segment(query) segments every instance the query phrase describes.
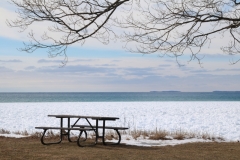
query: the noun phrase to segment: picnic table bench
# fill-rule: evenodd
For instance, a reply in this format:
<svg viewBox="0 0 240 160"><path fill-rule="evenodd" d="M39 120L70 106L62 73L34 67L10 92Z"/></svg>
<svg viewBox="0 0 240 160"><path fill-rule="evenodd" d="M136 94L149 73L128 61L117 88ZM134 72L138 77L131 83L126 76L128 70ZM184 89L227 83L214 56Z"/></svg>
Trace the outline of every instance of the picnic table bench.
<svg viewBox="0 0 240 160"><path fill-rule="evenodd" d="M49 127L43 126L45 127L35 127L35 129L42 129L44 130L42 135L41 138L41 143L45 145L53 144L57 144L62 142L63 138L63 135L68 135L68 132L72 130L80 131L77 141L77 144L82 147L84 147L81 144L80 140L81 142L81 139L80 138L82 133L85 132L85 137L84 141L85 139L86 141L87 137L86 131L90 131L95 129L89 128L75 128L69 127L71 128L65 127ZM48 142L48 143L44 141L46 135L45 135L47 132L47 130L60 130L60 140L56 142ZM65 133L62 132L66 130L67 130L69 131ZM71 141L70 138L69 141Z"/></svg>
<svg viewBox="0 0 240 160"><path fill-rule="evenodd" d="M118 142L112 144L120 144L121 140L121 135L118 130L125 130L129 128L123 127L117 127L107 126L105 125L106 121L114 121L120 118L116 117L108 117L90 116L70 115L47 115L50 117L60 118L60 127L48 127L44 126L40 127L35 127L35 129L43 129L43 133L41 139L41 143L45 145L62 143L61 142L62 140L64 135L68 137L68 141L71 142L72 142L71 138L70 137L70 132L71 130L80 131L77 141L78 146L83 147L81 144L82 141L86 141L87 139L87 131L94 131L96 136L94 144L95 146L97 143L99 138L102 138L102 142L105 146L106 145L105 138L105 130L107 129L111 129L115 130L118 135ZM44 140L47 130L60 130L60 140L56 142L52 142L46 143ZM76 123L78 123L80 119L85 119L89 125L79 125ZM63 127L63 119L67 119L67 127ZM72 126L70 120L74 118L78 118ZM89 120L90 119L94 120L96 121L96 125L92 125ZM101 126L98 125L99 121L103 121L103 125ZM100 137L99 133L99 129L102 129L102 134ZM83 133L85 134L85 138L81 138Z"/></svg>
<svg viewBox="0 0 240 160"><path fill-rule="evenodd" d="M115 144L120 144L121 140L121 135L118 130L126 130L129 128L125 127L120 127L108 126L102 127L104 126L98 126L98 128L112 129L115 130L118 135L118 142ZM71 127L78 127L84 129L90 129L94 128L95 130L96 126L84 125L75 125Z"/></svg>

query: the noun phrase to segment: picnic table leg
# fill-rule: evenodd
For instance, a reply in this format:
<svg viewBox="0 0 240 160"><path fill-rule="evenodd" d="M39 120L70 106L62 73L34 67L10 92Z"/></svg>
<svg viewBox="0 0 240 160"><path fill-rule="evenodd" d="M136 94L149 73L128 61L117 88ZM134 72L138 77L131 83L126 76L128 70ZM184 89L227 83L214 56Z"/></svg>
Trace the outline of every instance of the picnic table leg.
<svg viewBox="0 0 240 160"><path fill-rule="evenodd" d="M105 120L103 120L103 130L102 141L104 145L106 145L105 140Z"/></svg>
<svg viewBox="0 0 240 160"><path fill-rule="evenodd" d="M80 141L81 141L81 136L84 131L80 131L79 136L78 137L77 143L79 147L85 147L84 146L80 144ZM82 141L86 141L87 140L87 134L85 133L85 139L83 140ZM85 131L86 132L86 131Z"/></svg>
<svg viewBox="0 0 240 160"><path fill-rule="evenodd" d="M57 144L61 143L62 139L60 135L60 140L57 142L55 142L45 143L44 140L45 135L48 129L44 129L43 135L42 135L41 139L41 143L44 145Z"/></svg>
<svg viewBox="0 0 240 160"><path fill-rule="evenodd" d="M60 118L60 126L62 129L63 125L63 118ZM63 130L60 130L60 137L62 141L63 138Z"/></svg>
<svg viewBox="0 0 240 160"><path fill-rule="evenodd" d="M118 129L114 129L118 135L118 142L117 143L111 143L111 145L117 145L120 144L121 141L121 135L120 132L118 131ZM104 138L105 137L105 133L103 134L103 139L102 139L103 140L103 143L104 145L107 145L107 143L106 143ZM105 125L105 124L104 124ZM104 127L105 127L105 126Z"/></svg>
<svg viewBox="0 0 240 160"><path fill-rule="evenodd" d="M119 139L118 137L118 142L114 144L120 144L121 140L121 136L118 130L119 129L115 129L116 133L117 132Z"/></svg>
<svg viewBox="0 0 240 160"><path fill-rule="evenodd" d="M77 141L72 141L71 138L70 134L70 130L69 129L67 134L68 138L68 141L71 142L75 142ZM71 127L70 118L68 118L68 128L70 128ZM85 136L85 139L87 139L87 132L86 131L81 131L80 134L82 134L82 132L84 132ZM74 127L80 119L79 117L74 124L71 126Z"/></svg>
<svg viewBox="0 0 240 160"><path fill-rule="evenodd" d="M97 144L99 136L98 131L98 119L96 119L96 129L95 134L96 132L96 137L95 144Z"/></svg>
<svg viewBox="0 0 240 160"><path fill-rule="evenodd" d="M63 136L66 135L68 139L69 142L73 142L70 138L70 130L67 130L67 132L64 132L64 130L60 130L60 132L61 142L63 140ZM61 117L60 120L60 127L63 128L63 117ZM70 128L70 118L67 118L68 123L67 121L67 127Z"/></svg>
<svg viewBox="0 0 240 160"><path fill-rule="evenodd" d="M102 136L99 136L98 129L99 129L98 124L98 119L96 119L96 139L95 143L97 144L98 138L102 138L102 141L105 146L106 144L104 139L105 137L105 120L103 120L103 131Z"/></svg>
<svg viewBox="0 0 240 160"><path fill-rule="evenodd" d="M67 134L68 140L69 142L73 142L70 138L70 130L68 130ZM68 118L68 128L70 128L70 118Z"/></svg>
<svg viewBox="0 0 240 160"><path fill-rule="evenodd" d="M93 146L97 144L94 142L94 144L90 144L89 146L89 144L85 144L85 145L83 144L85 143L81 144L82 142L86 142L87 140L87 134L86 130L81 130L78 138L77 141L78 146L81 147ZM85 138L84 139L81 137L82 135L83 132L85 134Z"/></svg>

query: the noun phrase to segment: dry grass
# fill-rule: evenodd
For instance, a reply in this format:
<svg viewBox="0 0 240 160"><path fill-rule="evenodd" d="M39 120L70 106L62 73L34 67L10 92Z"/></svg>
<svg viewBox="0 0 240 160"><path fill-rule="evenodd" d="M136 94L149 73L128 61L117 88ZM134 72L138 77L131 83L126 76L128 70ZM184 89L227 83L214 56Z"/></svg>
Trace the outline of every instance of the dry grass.
<svg viewBox="0 0 240 160"><path fill-rule="evenodd" d="M168 137L168 133L169 134L167 131L163 130L163 131L158 130L154 132L151 132L149 138L149 139L156 140L169 140L172 139Z"/></svg>
<svg viewBox="0 0 240 160"><path fill-rule="evenodd" d="M173 139L182 140L183 140L188 137L189 137L188 134L189 136L188 132L185 132L181 130L178 130L172 133ZM192 138L196 137L194 136L192 137L190 138Z"/></svg>
<svg viewBox="0 0 240 160"><path fill-rule="evenodd" d="M141 136L142 131L139 131L135 130L131 132L131 136L134 137L132 138L136 140L137 138Z"/></svg>
<svg viewBox="0 0 240 160"><path fill-rule="evenodd" d="M220 137L217 137L213 135L211 135L205 132L206 133L189 132L181 130L178 130L171 132L164 130L157 130L157 129L154 131L149 131L135 130L127 132L125 131L120 131L120 134L123 135L129 135L127 140L131 139L129 137L131 137L136 140L139 138L154 140L174 140L172 139L181 140L195 138L207 140L218 141L224 141L224 138ZM26 131L21 131L13 132L13 134L36 137L41 137L42 132L39 132L29 133L25 130ZM106 135L106 139L109 140L117 140L118 138L118 136L116 132L112 130L107 130ZM46 134L46 138L51 138L51 137L56 139L59 137L59 133L54 132L51 130L49 130ZM7 130L3 129L1 129L0 132L0 134L11 134L11 132ZM95 134L93 132L89 132L91 133L88 133L88 138L93 139L95 138ZM76 137L79 135L72 134L72 137Z"/></svg>
<svg viewBox="0 0 240 160"><path fill-rule="evenodd" d="M10 134L11 132L7 130L3 129L0 129L0 134Z"/></svg>
<svg viewBox="0 0 240 160"><path fill-rule="evenodd" d="M145 131L137 130L131 131L130 135L135 139L137 139L141 137L145 139L156 140L170 140L174 139L179 140L190 139L195 138L207 140L218 141L224 141L224 138L221 137L217 137L213 135L211 135L207 133L201 133L189 132L181 130L178 130L171 132L164 130L157 130L157 129L154 131Z"/></svg>
<svg viewBox="0 0 240 160"><path fill-rule="evenodd" d="M111 130L110 130L106 132L106 134L105 138L108 140L118 140L118 136L117 136L116 132L115 132Z"/></svg>
<svg viewBox="0 0 240 160"><path fill-rule="evenodd" d="M36 133L32 133L31 136L32 137L38 138L41 137L42 133L43 132L34 132Z"/></svg>
<svg viewBox="0 0 240 160"><path fill-rule="evenodd" d="M32 159L43 160L47 159L70 160L94 159L99 160L120 160L124 159L128 160L146 160L144 159L153 160L159 159L164 160L204 160L233 160L240 159L240 143L219 143L215 142L207 143L192 143L174 146L156 147L147 147L131 146L122 144L118 145L109 145L105 146L100 143L92 147L78 147L76 143L71 143L64 140L62 143L53 145L42 145L40 142L40 138L32 136L24 138L12 138L0 137L0 160L12 160L10 159L18 160Z"/></svg>

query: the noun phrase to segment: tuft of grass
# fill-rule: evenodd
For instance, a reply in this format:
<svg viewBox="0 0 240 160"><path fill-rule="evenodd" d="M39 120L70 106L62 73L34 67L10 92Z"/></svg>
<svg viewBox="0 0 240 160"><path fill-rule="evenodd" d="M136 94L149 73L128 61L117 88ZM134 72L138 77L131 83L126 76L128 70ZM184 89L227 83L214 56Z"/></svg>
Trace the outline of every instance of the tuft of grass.
<svg viewBox="0 0 240 160"><path fill-rule="evenodd" d="M24 131L23 132L22 130L21 135L27 136L31 135L27 132L27 130Z"/></svg>
<svg viewBox="0 0 240 160"><path fill-rule="evenodd" d="M222 137L216 137L217 140L221 141L225 141L226 140Z"/></svg>
<svg viewBox="0 0 240 160"><path fill-rule="evenodd" d="M181 130L179 130L175 131L173 134L172 132L173 136L173 139L182 140L183 140L187 137L188 133Z"/></svg>
<svg viewBox="0 0 240 160"><path fill-rule="evenodd" d="M201 138L205 140L211 140L216 142L217 141L224 141L225 139L221 137L217 136L219 137L213 136L215 135L211 135L208 133L202 133Z"/></svg>
<svg viewBox="0 0 240 160"><path fill-rule="evenodd" d="M60 133L55 133L51 130L49 130L48 132L47 130L46 137L49 138L55 138L60 136Z"/></svg>
<svg viewBox="0 0 240 160"><path fill-rule="evenodd" d="M202 135L200 137L205 140L211 140L212 138L212 136L208 133L202 133Z"/></svg>
<svg viewBox="0 0 240 160"><path fill-rule="evenodd" d="M0 134L11 134L11 132L7 130L3 129L0 129Z"/></svg>
<svg viewBox="0 0 240 160"><path fill-rule="evenodd" d="M27 131L27 130L23 131L16 131L12 133L18 135L28 136L30 135Z"/></svg>
<svg viewBox="0 0 240 160"><path fill-rule="evenodd" d="M134 130L130 132L130 133L133 138L133 139L137 140L137 137L138 139L141 135L141 131L137 130Z"/></svg>
<svg viewBox="0 0 240 160"><path fill-rule="evenodd" d="M154 140L170 140L172 139L168 138L167 137L169 134L170 133L164 130L156 130L155 132L151 132L149 138L149 139Z"/></svg>
<svg viewBox="0 0 240 160"><path fill-rule="evenodd" d="M42 132L33 132L35 133L31 133L30 136L36 138L38 138L42 136Z"/></svg>
<svg viewBox="0 0 240 160"><path fill-rule="evenodd" d="M20 135L21 135L21 132L19 131L14 131L13 134Z"/></svg>
<svg viewBox="0 0 240 160"><path fill-rule="evenodd" d="M114 140L112 139L118 140L118 136L116 132L111 130L108 130L105 134L105 138L108 140Z"/></svg>

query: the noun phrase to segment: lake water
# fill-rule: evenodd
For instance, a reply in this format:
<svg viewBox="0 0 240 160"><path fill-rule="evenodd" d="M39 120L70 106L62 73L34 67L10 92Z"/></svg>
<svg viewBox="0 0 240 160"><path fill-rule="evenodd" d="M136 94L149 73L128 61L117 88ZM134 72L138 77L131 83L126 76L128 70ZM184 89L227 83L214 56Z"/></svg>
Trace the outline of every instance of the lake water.
<svg viewBox="0 0 240 160"><path fill-rule="evenodd" d="M139 102L144 101L148 102L155 101L240 101L240 91L232 92L221 91L211 92L182 92L168 91L166 92L42 92L38 93L34 92L24 93L0 93L0 103L23 102Z"/></svg>

